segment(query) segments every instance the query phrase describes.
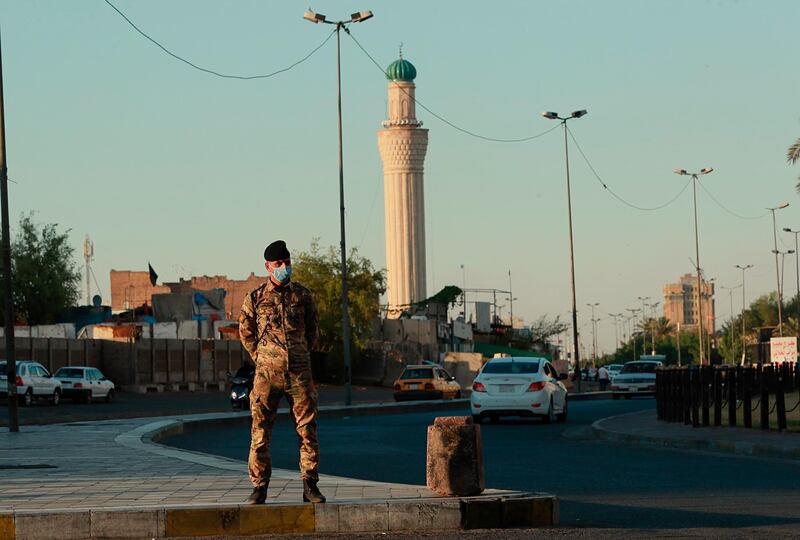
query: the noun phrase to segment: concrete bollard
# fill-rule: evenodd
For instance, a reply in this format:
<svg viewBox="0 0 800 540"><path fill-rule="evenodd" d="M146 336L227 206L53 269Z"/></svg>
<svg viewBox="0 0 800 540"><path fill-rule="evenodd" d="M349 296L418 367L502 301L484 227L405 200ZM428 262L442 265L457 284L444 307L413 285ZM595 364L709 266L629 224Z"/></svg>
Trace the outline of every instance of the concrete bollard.
<svg viewBox="0 0 800 540"><path fill-rule="evenodd" d="M427 438L427 469L426 480L428 489L442 496L471 496L480 494L485 489L481 435L479 425L474 424L469 416L459 417L437 417L432 425L428 427Z"/></svg>

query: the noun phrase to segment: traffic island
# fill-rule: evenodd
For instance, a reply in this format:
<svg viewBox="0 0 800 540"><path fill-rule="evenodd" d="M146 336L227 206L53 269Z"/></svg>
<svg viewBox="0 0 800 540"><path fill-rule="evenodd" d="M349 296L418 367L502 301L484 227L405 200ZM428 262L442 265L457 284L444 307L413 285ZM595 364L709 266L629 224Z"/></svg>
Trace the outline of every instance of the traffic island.
<svg viewBox="0 0 800 540"><path fill-rule="evenodd" d="M417 532L422 531L530 527L546 527L558 525L558 500L554 495L512 492L501 496L492 495L462 498L436 498L417 500L367 501L318 504L271 504L255 506L240 505L234 506L126 508L72 511L19 511L0 515L0 540L73 540L194 537L213 536L254 536L272 534Z"/></svg>

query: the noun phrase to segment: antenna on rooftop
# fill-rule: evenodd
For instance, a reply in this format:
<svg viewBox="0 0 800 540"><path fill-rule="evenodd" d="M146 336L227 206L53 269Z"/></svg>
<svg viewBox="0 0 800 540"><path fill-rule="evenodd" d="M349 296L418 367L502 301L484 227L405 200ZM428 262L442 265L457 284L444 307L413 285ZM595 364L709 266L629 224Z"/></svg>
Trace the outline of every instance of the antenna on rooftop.
<svg viewBox="0 0 800 540"><path fill-rule="evenodd" d="M89 235L87 233L84 244L84 253L86 277L86 305L92 305L92 301L90 285L91 266L91 262L93 259L94 252L93 247L93 243L90 239Z"/></svg>

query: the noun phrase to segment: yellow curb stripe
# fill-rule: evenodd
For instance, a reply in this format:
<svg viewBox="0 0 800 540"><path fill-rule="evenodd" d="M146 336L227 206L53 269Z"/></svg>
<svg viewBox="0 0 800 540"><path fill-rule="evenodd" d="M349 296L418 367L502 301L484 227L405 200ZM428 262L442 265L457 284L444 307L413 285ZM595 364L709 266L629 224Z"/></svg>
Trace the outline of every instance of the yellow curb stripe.
<svg viewBox="0 0 800 540"><path fill-rule="evenodd" d="M16 536L15 533L15 524L13 515L0 515L0 540L15 540Z"/></svg>
<svg viewBox="0 0 800 540"><path fill-rule="evenodd" d="M237 508L179 509L166 509L165 532L167 537L218 536L239 535L243 536L288 533L313 533L316 527L314 507L311 503L302 505L260 505Z"/></svg>
<svg viewBox="0 0 800 540"><path fill-rule="evenodd" d="M238 535L240 527L240 513L239 508L220 508L216 509L167 509L166 514L166 537L213 536Z"/></svg>
<svg viewBox="0 0 800 540"><path fill-rule="evenodd" d="M287 533L315 533L315 514L314 505L310 504L303 505L283 506L260 505L242 508L240 515L240 535L257 535Z"/></svg>

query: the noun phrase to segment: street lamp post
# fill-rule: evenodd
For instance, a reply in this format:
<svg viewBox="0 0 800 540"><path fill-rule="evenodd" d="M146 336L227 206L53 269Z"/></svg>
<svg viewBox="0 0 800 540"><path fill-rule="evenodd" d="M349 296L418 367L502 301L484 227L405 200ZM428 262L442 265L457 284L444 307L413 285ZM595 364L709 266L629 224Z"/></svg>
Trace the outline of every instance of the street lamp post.
<svg viewBox="0 0 800 540"><path fill-rule="evenodd" d="M745 294L745 271L753 267L752 263L745 265L736 265L735 267L742 270L742 310L741 314L742 324L742 354L740 363L743 367L746 357L746 337L745 314L746 299Z"/></svg>
<svg viewBox="0 0 800 540"><path fill-rule="evenodd" d="M363 11L352 14L350 20L334 21L328 21L324 15L308 10L303 15L304 19L316 24L322 23L335 25L337 41L337 81L338 137L339 146L338 151L339 179L340 225L341 275L343 350L344 377L345 389L345 405L351 405L352 399L350 349L350 332L349 309L347 275L347 264L345 214L343 159L342 110L340 36L341 29L347 31L347 25L365 21L373 16L372 11Z"/></svg>
<svg viewBox="0 0 800 540"><path fill-rule="evenodd" d="M587 114L587 110L579 110L573 112L569 117L561 117L558 113L552 112L543 112L542 116L548 119L561 121L564 131L564 140L566 171L566 179L568 210L569 237L570 266L572 309L573 342L575 361L575 378L577 382L577 391L581 392L581 376L579 362L579 353L576 292L573 238L573 231L570 176L569 169L568 138L567 120L579 118Z"/></svg>
<svg viewBox="0 0 800 540"><path fill-rule="evenodd" d="M594 311L595 307L601 305L598 303L585 304L591 309L592 335L592 345L593 349L592 358L593 363L597 362L596 361L597 348L596 331L596 322L595 315Z"/></svg>
<svg viewBox="0 0 800 540"><path fill-rule="evenodd" d="M650 300L650 297L643 297L639 296L638 298L642 303L642 324L643 340L642 353L645 354L647 332L646 331L646 300Z"/></svg>
<svg viewBox="0 0 800 540"><path fill-rule="evenodd" d="M796 304L797 326L797 331L798 341L800 341L800 250L798 244L798 234L800 234L800 230L795 231L789 228L784 228L783 231L788 232L794 235L795 241L796 270L796 296L795 300Z"/></svg>
<svg viewBox="0 0 800 540"><path fill-rule="evenodd" d="M780 288L780 273L778 261L777 232L775 212L776 210L783 209L789 206L789 203L782 203L781 206L766 208L772 213L774 245L773 252L775 256L776 284L778 291L778 322L779 336L782 336L782 302Z"/></svg>
<svg viewBox="0 0 800 540"><path fill-rule="evenodd" d="M608 315L614 320L615 330L615 352L619 347L620 340L619 337L619 319L623 317L623 313L614 313L616 314L609 313Z"/></svg>
<svg viewBox="0 0 800 540"><path fill-rule="evenodd" d="M741 283L740 285L728 287L724 286L720 286L723 290L728 290L729 294L730 301L731 335L732 357L735 365L736 351L735 328L733 324L734 315L733 308L733 291L738 288L743 286Z"/></svg>
<svg viewBox="0 0 800 540"><path fill-rule="evenodd" d="M636 339L634 333L634 328L630 328L630 334L633 346L633 360L636 360ZM635 323L636 315L640 310L637 308L626 308L626 312L627 311L631 312L631 321Z"/></svg>
<svg viewBox="0 0 800 540"><path fill-rule="evenodd" d="M696 184L698 180L698 176L708 174L712 172L714 168L706 167L695 173L690 173L683 169L677 169L673 172L680 175L689 175L692 177L693 191L694 227L695 237L695 246L697 282L698 318L699 359L700 366L704 364L703 322L702 309L702 290L701 267L699 252L699 239L697 213Z"/></svg>
<svg viewBox="0 0 800 540"><path fill-rule="evenodd" d="M660 302L656 302L652 304L648 304L652 309L652 315L651 320L654 326L651 330L651 346L652 344L651 352L652 356L656 354L656 347L655 343L656 333L656 309Z"/></svg>
<svg viewBox="0 0 800 540"><path fill-rule="evenodd" d="M778 250L776 255L780 255L780 266L779 281L778 298L779 305L782 305L783 294L784 284L784 278L785 274L784 269L785 256L788 254L794 254L796 250L792 250L782 251ZM782 331L781 334L782 337Z"/></svg>

